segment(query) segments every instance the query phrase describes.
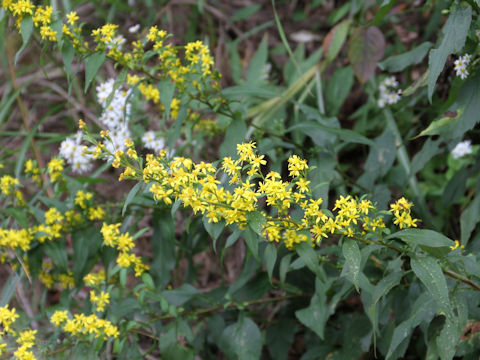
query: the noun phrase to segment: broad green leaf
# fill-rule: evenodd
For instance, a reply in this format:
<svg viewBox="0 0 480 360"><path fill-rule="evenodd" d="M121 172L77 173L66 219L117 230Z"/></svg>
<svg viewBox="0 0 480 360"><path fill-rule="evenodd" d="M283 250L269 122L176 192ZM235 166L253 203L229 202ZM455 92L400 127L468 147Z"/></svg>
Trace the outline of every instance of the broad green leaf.
<svg viewBox="0 0 480 360"><path fill-rule="evenodd" d="M247 221L249 226L254 232L263 237L263 227L266 223L266 219L264 214L262 212L258 211L254 211L246 214Z"/></svg>
<svg viewBox="0 0 480 360"><path fill-rule="evenodd" d="M268 243L265 249L264 254L265 265L266 265L268 276L271 283L273 270L276 262L277 256L277 250L274 244L272 243Z"/></svg>
<svg viewBox="0 0 480 360"><path fill-rule="evenodd" d="M428 135L440 135L445 139L453 139L462 137L465 132L473 128L479 120L478 116L477 116L480 111L480 74L477 74L468 78L462 86L459 92L458 97L457 105L455 112L449 113L441 118L432 122L427 128L416 137Z"/></svg>
<svg viewBox="0 0 480 360"><path fill-rule="evenodd" d="M224 140L221 146L219 151L222 157L229 156L236 156L236 148L237 144L244 143L245 139L247 128L245 121L240 117L235 117L227 128L225 134Z"/></svg>
<svg viewBox="0 0 480 360"><path fill-rule="evenodd" d="M428 293L422 293L413 306L408 318L402 322L395 328L389 346L386 358L388 360L392 358L392 356L397 355L397 357L403 357L404 353L396 354L397 350L404 341L410 337L416 327L423 321L429 322L434 316L433 306L434 300Z"/></svg>
<svg viewBox="0 0 480 360"><path fill-rule="evenodd" d="M260 240L258 235L251 228L247 228L243 233L243 237L247 246L254 257L260 262L259 256L258 253L258 248L259 242Z"/></svg>
<svg viewBox="0 0 480 360"><path fill-rule="evenodd" d="M385 240L397 238L414 247L418 246L430 254L437 257L442 257L451 251L449 247L454 245L453 241L444 235L434 231L426 229L405 229L387 236Z"/></svg>
<svg viewBox="0 0 480 360"><path fill-rule="evenodd" d="M167 134L167 144L169 149L175 149L174 145L175 141L177 141L181 134L183 122L187 119L188 109L185 98L180 100L180 108L177 116L172 126L168 129Z"/></svg>
<svg viewBox="0 0 480 360"><path fill-rule="evenodd" d="M229 287L228 292L229 294L233 294L243 287L247 284L249 280L253 277L260 267L260 263L252 256L246 256L243 266L242 270L236 281Z"/></svg>
<svg viewBox="0 0 480 360"><path fill-rule="evenodd" d="M373 188L375 180L387 174L394 162L397 155L397 150L395 144L395 138L390 129L386 128L382 134L374 140L376 145L377 146L371 147L364 167L364 172L357 182L369 189Z"/></svg>
<svg viewBox="0 0 480 360"><path fill-rule="evenodd" d="M393 272L386 276L381 279L373 288L372 292L365 296L366 301L364 303L368 311L367 313L372 323L375 334L379 331L376 311L377 304L380 299L384 296L388 294L391 289L399 284L403 276L402 270L397 272ZM362 300L365 298L362 296Z"/></svg>
<svg viewBox="0 0 480 360"><path fill-rule="evenodd" d="M314 332L323 340L324 338L324 332L326 323L328 319L329 313L325 295L321 296L316 293L312 298L309 307L299 310L298 309L295 313L296 318L304 325L310 329Z"/></svg>
<svg viewBox="0 0 480 360"><path fill-rule="evenodd" d="M431 158L440 153L444 151L440 147L441 139L433 140L429 137L424 144L422 148L413 158L411 164L411 175L415 174L419 171L424 168L424 167Z"/></svg>
<svg viewBox="0 0 480 360"><path fill-rule="evenodd" d="M460 52L464 46L470 25L472 14L472 10L470 6L463 6L463 4L455 7L448 18L442 30L443 38L439 47L430 51L429 60L429 66L430 72L428 78L428 98L431 101L435 85L439 75L442 71L448 55Z"/></svg>
<svg viewBox="0 0 480 360"><path fill-rule="evenodd" d="M366 28L360 27L354 30L349 42L348 56L355 74L361 83L365 83L374 73L378 62L383 56L386 44L385 39L381 31L376 26Z"/></svg>
<svg viewBox="0 0 480 360"><path fill-rule="evenodd" d="M45 250L45 254L50 257L54 265L58 266L61 271L65 273L68 271L68 259L66 250L65 246L61 243L57 241L58 242L49 242L42 244Z"/></svg>
<svg viewBox="0 0 480 360"><path fill-rule="evenodd" d="M16 65L18 58L21 53L26 47L33 31L33 29L34 25L32 16L28 15L22 17L22 19L20 23L20 33L22 37L23 44L17 52L14 59L14 64Z"/></svg>
<svg viewBox="0 0 480 360"><path fill-rule="evenodd" d="M325 90L325 98L327 106L327 113L335 117L348 96L353 85L354 81L354 76L353 71L351 67L345 67L337 70L328 81L328 85Z"/></svg>
<svg viewBox="0 0 480 360"><path fill-rule="evenodd" d="M279 268L279 272L280 280L281 284L285 284L285 282L286 276L290 267L291 257L292 259L293 254L291 253L282 258L280 262Z"/></svg>
<svg viewBox="0 0 480 360"><path fill-rule="evenodd" d="M191 285L186 283L173 290L167 290L162 293L171 305L172 304L176 306L180 306L190 300L199 293L197 289Z"/></svg>
<svg viewBox="0 0 480 360"><path fill-rule="evenodd" d="M348 129L336 128L330 127L320 123L319 122L307 121L289 128L288 131L299 129L305 132L319 129L329 134L332 134L338 136L340 140L350 143L358 143L373 146L376 144L371 140L360 134L354 131Z"/></svg>
<svg viewBox="0 0 480 360"><path fill-rule="evenodd" d="M462 213L460 218L461 236L461 242L464 246L468 243L469 239L477 224L480 219L480 193L475 198Z"/></svg>
<svg viewBox="0 0 480 360"><path fill-rule="evenodd" d="M427 256L423 257L411 258L410 263L412 269L431 295L438 305L440 313L445 314L447 318L453 318L452 308L449 297L448 289L445 277L440 266L434 258Z"/></svg>
<svg viewBox="0 0 480 360"><path fill-rule="evenodd" d="M251 5L245 6L238 10L230 17L230 21L234 22L236 21L248 19L248 18L256 13L262 8L262 4L255 4Z"/></svg>
<svg viewBox="0 0 480 360"><path fill-rule="evenodd" d="M70 81L72 74L71 65L73 60L74 54L74 49L71 43L67 41L66 40L63 44L62 49L62 59L65 69L67 75L67 79Z"/></svg>
<svg viewBox="0 0 480 360"><path fill-rule="evenodd" d="M122 210L122 216L124 216L128 206L134 198L138 192L142 187L144 183L140 181L130 190L124 202L124 204Z"/></svg>
<svg viewBox="0 0 480 360"><path fill-rule="evenodd" d="M164 80L159 83L158 87L160 94L160 100L163 105L165 108L165 116L168 120L170 117L171 105L173 97L174 97L175 89L175 84L173 83L169 80Z"/></svg>
<svg viewBox="0 0 480 360"><path fill-rule="evenodd" d="M356 241L352 239L345 239L342 248L342 252L345 258L345 264L343 268L341 276L345 276L348 280L352 282L357 290L358 292L359 284L359 279L361 260L361 253L358 245Z"/></svg>
<svg viewBox="0 0 480 360"><path fill-rule="evenodd" d="M297 253L304 262L305 264L318 278L323 279L324 277L322 269L319 263L318 256L317 254L310 244L306 242L302 242L295 247Z"/></svg>
<svg viewBox="0 0 480 360"><path fill-rule="evenodd" d="M274 323L267 328L266 333L266 343L269 352L272 359L279 360L287 360L289 350L293 342L296 329L296 322L292 319L285 317L283 317L279 319L279 321Z"/></svg>
<svg viewBox="0 0 480 360"><path fill-rule="evenodd" d="M261 82L265 64L266 64L267 60L268 50L268 45L267 38L268 37L264 36L257 50L254 54L250 61L248 69L246 75L246 80L247 84L255 84Z"/></svg>
<svg viewBox="0 0 480 360"><path fill-rule="evenodd" d="M443 328L440 334L436 339L437 347L441 360L449 360L453 359L456 351L456 347L459 339L462 334L464 329L459 327L459 322L457 317L447 317Z"/></svg>
<svg viewBox="0 0 480 360"><path fill-rule="evenodd" d="M73 274L76 287L81 284L84 276L90 272L97 260L97 253L102 244L102 239L98 230L92 227L90 227L77 231L72 234L73 252Z"/></svg>
<svg viewBox="0 0 480 360"><path fill-rule="evenodd" d="M176 266L175 245L175 229L169 211L162 211L158 209L154 211L153 220L152 250L153 254L153 260L150 266L150 272L156 284L160 289L166 286L170 280L170 271Z"/></svg>
<svg viewBox="0 0 480 360"><path fill-rule="evenodd" d="M277 91L273 91L270 89L266 89L260 86L253 85L249 84L235 86L227 88L222 91L222 95L226 97L241 96L244 98L247 96L251 96L269 99L276 97L280 95Z"/></svg>
<svg viewBox="0 0 480 360"><path fill-rule="evenodd" d="M322 45L324 53L326 57L326 61L329 63L336 58L344 43L346 39L351 22L350 19L343 21L332 28L325 37Z"/></svg>
<svg viewBox="0 0 480 360"><path fill-rule="evenodd" d="M465 194L466 182L468 176L468 172L466 167L462 167L459 171L456 172L448 182L445 187L442 196L442 205L445 207L452 205Z"/></svg>
<svg viewBox="0 0 480 360"><path fill-rule="evenodd" d="M433 45L432 43L427 41L423 43L409 51L399 55L389 57L383 61L378 64L380 68L384 71L389 72L399 72L412 65L419 64L424 58L427 55L428 51Z"/></svg>
<svg viewBox="0 0 480 360"><path fill-rule="evenodd" d="M236 323L229 326L224 329L219 345L220 349L224 352L228 359L251 360L260 359L262 347L262 335L256 324L250 319L250 318L241 316L240 318Z"/></svg>
<svg viewBox="0 0 480 360"><path fill-rule="evenodd" d="M216 241L223 231L225 227L225 223L223 221L219 222L209 222L209 220L207 217L203 217L202 219L204 227L207 232L214 241Z"/></svg>
<svg viewBox="0 0 480 360"><path fill-rule="evenodd" d="M96 75L98 71L103 64L105 60L105 52L96 52L89 56L85 60L85 87L84 92L86 93L92 81Z"/></svg>

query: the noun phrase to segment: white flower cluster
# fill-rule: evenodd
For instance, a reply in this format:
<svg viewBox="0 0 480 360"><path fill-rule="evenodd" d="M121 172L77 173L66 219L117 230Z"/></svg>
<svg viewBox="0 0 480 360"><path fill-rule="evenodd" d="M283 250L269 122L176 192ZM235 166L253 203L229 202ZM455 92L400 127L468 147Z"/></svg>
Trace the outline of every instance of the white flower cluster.
<svg viewBox="0 0 480 360"><path fill-rule="evenodd" d="M470 139L465 141L459 142L451 152L453 159L457 159L464 156L464 155L471 154L472 152L472 148Z"/></svg>
<svg viewBox="0 0 480 360"><path fill-rule="evenodd" d="M121 50L126 41L126 39L125 37L121 35L118 35L110 41L106 43L107 50L110 50L115 47L116 49Z"/></svg>
<svg viewBox="0 0 480 360"><path fill-rule="evenodd" d="M156 137L154 131L146 131L142 137L142 140L145 145L145 147L152 150L156 153L165 148L165 144L164 139Z"/></svg>
<svg viewBox="0 0 480 360"><path fill-rule="evenodd" d="M82 132L78 131L75 136L65 139L60 145L59 151L61 155L69 165L72 165L72 171L79 174L87 172L91 170L92 166L92 161L93 157L90 153L93 151L94 147L87 147L81 144L82 138Z"/></svg>
<svg viewBox="0 0 480 360"><path fill-rule="evenodd" d="M391 76L386 78L380 83L379 87L380 93L380 97L377 103L380 108L384 108L387 104L389 105L397 103L400 99L400 95L397 91L391 89L396 89L399 85L394 76Z"/></svg>
<svg viewBox="0 0 480 360"><path fill-rule="evenodd" d="M130 116L131 106L128 102L129 95L132 90L124 90L120 88L114 91L114 79L110 79L96 87L97 93L97 98L99 103L103 108L102 114L99 120L108 129L110 140L105 140L105 144L106 148L109 152L114 153L119 150L126 151L125 139L131 138L130 131L128 125ZM107 104L110 96L112 96L109 104Z"/></svg>
<svg viewBox="0 0 480 360"><path fill-rule="evenodd" d="M467 67L469 64L471 60L471 55L467 54L463 55L465 56L462 56L456 60L455 59L454 66L454 70L456 71L456 75L459 76L462 80L466 78L469 74Z"/></svg>

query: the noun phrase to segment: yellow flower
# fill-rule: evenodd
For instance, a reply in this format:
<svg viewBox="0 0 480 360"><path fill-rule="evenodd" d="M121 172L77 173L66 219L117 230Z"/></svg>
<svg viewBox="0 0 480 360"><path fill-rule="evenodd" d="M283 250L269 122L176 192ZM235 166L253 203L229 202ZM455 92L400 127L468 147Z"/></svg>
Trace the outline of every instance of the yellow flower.
<svg viewBox="0 0 480 360"><path fill-rule="evenodd" d="M79 18L76 12L75 11L71 11L66 15L68 24L73 26L77 21Z"/></svg>

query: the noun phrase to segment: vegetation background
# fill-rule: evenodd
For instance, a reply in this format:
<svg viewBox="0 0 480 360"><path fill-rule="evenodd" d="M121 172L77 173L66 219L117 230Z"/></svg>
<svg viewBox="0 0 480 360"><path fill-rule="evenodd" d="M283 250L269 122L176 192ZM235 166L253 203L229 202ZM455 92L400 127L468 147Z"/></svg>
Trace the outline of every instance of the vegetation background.
<svg viewBox="0 0 480 360"><path fill-rule="evenodd" d="M214 359L477 359L479 355L480 279L478 222L480 218L478 122L480 86L478 71L479 37L479 1L332 1L164 0L53 1L3 0L0 24L0 134L1 184L0 207L0 310L0 357L20 359ZM256 192L253 208L241 207L238 219L230 223L217 208L196 208L173 185L154 192L161 180L146 177L148 146L143 137L152 129L164 148L165 177L174 180L179 167L190 173L203 169L188 164L211 163L221 188L234 192L251 180ZM129 133L134 145L124 147L125 155L99 147L107 128L101 120L113 97L100 101L101 85L113 78L113 90L131 88ZM87 171L79 174L67 161L56 171L51 159L59 159L59 145L77 132L80 118L86 123L82 145L94 145L103 155ZM214 63L211 74L186 73L185 88L169 70L173 65L158 65L153 59L171 44L182 64L189 61L188 44L197 42L199 55L208 48ZM281 200L274 204L258 189L270 171L278 173L284 190L291 193L287 210ZM237 144L255 142L257 155L246 155L239 179L230 182L225 157L238 158ZM51 6L53 15L43 24L53 31L51 40L25 9L30 5ZM106 24L118 24L114 35L124 35L124 49L94 34ZM87 50L66 35L59 20L73 28L81 23L82 39L90 44ZM170 34L159 51L147 40L154 25ZM146 51L129 63L124 56L140 38ZM310 200L322 199L311 217L293 192ZM133 260L125 260L120 241L134 242ZM67 311L77 329L67 328L58 311ZM196 178L188 185L200 194L205 184ZM255 159L260 165L253 177L246 176ZM145 88L127 76L144 76ZM301 181L311 182L303 196ZM314 225L323 224L317 241ZM91 314L91 318L74 318L75 314ZM173 155L185 157L174 166ZM73 10L79 18L70 22Z"/></svg>

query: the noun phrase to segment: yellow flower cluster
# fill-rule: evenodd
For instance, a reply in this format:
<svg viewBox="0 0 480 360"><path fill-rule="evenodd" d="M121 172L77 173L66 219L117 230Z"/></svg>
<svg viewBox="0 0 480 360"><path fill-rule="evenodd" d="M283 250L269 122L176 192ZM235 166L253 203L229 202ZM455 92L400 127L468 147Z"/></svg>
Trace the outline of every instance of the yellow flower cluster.
<svg viewBox="0 0 480 360"><path fill-rule="evenodd" d="M119 178L124 179L142 179L147 183L152 183L149 189L155 199L169 205L178 200L195 212L206 216L209 222L224 221L226 225L235 224L244 230L252 213L260 213L258 217L262 219L263 235L270 241L283 242L287 248L292 249L300 242L319 244L322 239L335 235L357 238L364 237L368 232L380 235L385 225L383 217L369 200L341 196L336 202L332 212L321 208L322 200L313 198L309 186L307 161L293 154L288 160L288 168L291 181L284 181L280 173L273 171L264 176L260 168L267 163L263 155L258 155L255 151L255 143L251 142L237 145L238 160L226 157L218 168L211 163L195 163L190 159L179 156L168 162L164 151L157 156L148 153L142 173L123 156L117 156L117 165L125 166L126 170ZM400 200L395 206L396 224L402 227L416 226L417 220L410 217L410 203ZM228 176L230 185L222 185L218 178L220 169ZM264 200L272 210L273 217L263 210L260 202ZM290 210L294 207L302 211L303 217L293 217Z"/></svg>
<svg viewBox="0 0 480 360"><path fill-rule="evenodd" d="M47 171L50 177L50 181L53 183L60 180L62 177L62 173L64 169L64 160L56 157L50 160L47 166Z"/></svg>
<svg viewBox="0 0 480 360"><path fill-rule="evenodd" d="M105 222L102 227L101 232L104 238L104 244L108 246L116 248L119 252L117 259L117 263L120 267L127 268L133 265L134 266L135 276L141 276L143 272L149 270L149 266L143 263L140 257L131 252L135 245L132 237L128 232L121 234L119 228L122 225L119 223L107 225Z"/></svg>
<svg viewBox="0 0 480 360"><path fill-rule="evenodd" d="M83 278L85 285L90 286L97 286L99 285L106 280L106 275L104 270L103 269L96 273L90 273L88 274Z"/></svg>
<svg viewBox="0 0 480 360"><path fill-rule="evenodd" d="M8 196L13 194L17 185L19 185L19 180L9 175L5 175L0 178L0 189L3 195Z"/></svg>
<svg viewBox="0 0 480 360"><path fill-rule="evenodd" d="M89 334L94 334L96 339L102 336L112 337L115 338L119 336L119 329L108 320L98 318L95 314L87 315L80 313L81 314L76 314L71 318L66 310L63 311L55 311L50 318L51 323L58 327L62 327L64 331L73 336L79 336Z"/></svg>
<svg viewBox="0 0 480 360"><path fill-rule="evenodd" d="M28 159L25 164L25 173L31 175L33 180L40 186L42 181L40 175L40 170L33 160L32 159Z"/></svg>
<svg viewBox="0 0 480 360"><path fill-rule="evenodd" d="M31 349L35 344L35 336L38 330L24 330L17 333L11 327L19 316L16 312L16 308L9 309L7 304L3 307L0 307L0 327L4 328L0 332L0 356L6 351L7 347L6 343L1 342L5 336L11 336L15 338L17 343L19 346L13 354L15 360L35 360L36 358Z"/></svg>
<svg viewBox="0 0 480 360"><path fill-rule="evenodd" d="M395 219L394 224L400 226L400 229L412 227L417 227L416 222L419 220L411 218L411 208L413 204L409 202L403 197L402 197L393 204L390 205L390 210L394 215Z"/></svg>
<svg viewBox="0 0 480 360"><path fill-rule="evenodd" d="M110 302L110 297L109 293L102 291L97 296L93 290L91 291L90 292L90 299L93 304L95 304L97 311L103 312L105 309L105 305L109 304Z"/></svg>

